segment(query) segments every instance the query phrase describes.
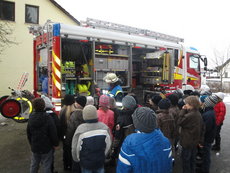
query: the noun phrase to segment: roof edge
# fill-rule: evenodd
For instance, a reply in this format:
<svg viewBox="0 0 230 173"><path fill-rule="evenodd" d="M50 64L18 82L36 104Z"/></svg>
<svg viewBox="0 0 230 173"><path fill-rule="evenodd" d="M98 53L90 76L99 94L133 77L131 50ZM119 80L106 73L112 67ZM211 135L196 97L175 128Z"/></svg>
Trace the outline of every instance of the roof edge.
<svg viewBox="0 0 230 173"><path fill-rule="evenodd" d="M68 12L60 5L54 0L50 0L51 4L52 3L64 13L75 22L79 25L80 25L80 22Z"/></svg>

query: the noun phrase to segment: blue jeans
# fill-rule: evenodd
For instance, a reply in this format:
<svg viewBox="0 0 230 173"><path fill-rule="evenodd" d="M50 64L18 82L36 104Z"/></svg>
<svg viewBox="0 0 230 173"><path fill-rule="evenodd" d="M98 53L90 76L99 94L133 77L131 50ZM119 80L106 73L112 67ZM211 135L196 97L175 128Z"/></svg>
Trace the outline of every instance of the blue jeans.
<svg viewBox="0 0 230 173"><path fill-rule="evenodd" d="M197 149L198 148L194 147L190 149L184 148L182 148L182 155L181 153L182 161L183 173L195 173L195 165Z"/></svg>
<svg viewBox="0 0 230 173"><path fill-rule="evenodd" d="M206 143L205 141L203 149L203 158L202 171L205 172L209 172L211 162L210 153L211 147L211 143Z"/></svg>
<svg viewBox="0 0 230 173"><path fill-rule="evenodd" d="M81 166L82 173L104 173L104 167L97 169L89 170L91 169L86 169L82 167Z"/></svg>
<svg viewBox="0 0 230 173"><path fill-rule="evenodd" d="M44 173L51 173L51 166L53 162L53 157L54 151L52 148L48 153L44 154L42 154L32 153L32 156L30 168L30 173L36 173L38 172L40 163L41 163L43 167Z"/></svg>

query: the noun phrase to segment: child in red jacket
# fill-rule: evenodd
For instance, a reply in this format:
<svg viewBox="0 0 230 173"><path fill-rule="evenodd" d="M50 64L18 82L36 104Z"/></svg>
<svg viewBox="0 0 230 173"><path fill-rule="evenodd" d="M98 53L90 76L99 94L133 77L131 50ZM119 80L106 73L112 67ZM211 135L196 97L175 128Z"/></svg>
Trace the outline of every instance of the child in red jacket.
<svg viewBox="0 0 230 173"><path fill-rule="evenodd" d="M223 101L224 97L224 93L220 92L216 93L215 95L218 97L219 101L215 106L214 109L216 117L216 126L217 126L216 130L215 143L212 147L212 150L219 151L220 151L220 145L221 139L220 134L221 128L223 124L224 118L225 120L226 111L226 107Z"/></svg>
<svg viewBox="0 0 230 173"><path fill-rule="evenodd" d="M98 116L98 120L99 122L103 122L105 124L109 127L111 136L112 136L112 132L114 125L114 113L113 111L109 109L109 96L105 95L101 95L103 96L100 96L99 101L99 109L97 111Z"/></svg>

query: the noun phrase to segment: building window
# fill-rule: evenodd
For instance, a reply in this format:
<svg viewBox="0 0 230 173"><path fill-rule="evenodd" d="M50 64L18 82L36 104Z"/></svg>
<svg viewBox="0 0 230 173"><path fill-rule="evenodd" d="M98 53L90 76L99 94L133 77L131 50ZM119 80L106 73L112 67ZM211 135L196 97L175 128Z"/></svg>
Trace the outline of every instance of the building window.
<svg viewBox="0 0 230 173"><path fill-rule="evenodd" d="M0 1L0 19L3 20L15 21L15 4L14 2L4 1Z"/></svg>
<svg viewBox="0 0 230 173"><path fill-rule="evenodd" d="M26 5L25 8L25 22L28 23L38 24L39 22L39 8L38 6Z"/></svg>

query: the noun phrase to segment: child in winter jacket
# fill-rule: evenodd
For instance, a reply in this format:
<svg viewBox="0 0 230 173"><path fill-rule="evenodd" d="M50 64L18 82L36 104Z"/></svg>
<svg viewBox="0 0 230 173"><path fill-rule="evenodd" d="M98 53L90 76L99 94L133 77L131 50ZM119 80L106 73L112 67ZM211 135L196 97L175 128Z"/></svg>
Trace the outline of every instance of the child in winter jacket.
<svg viewBox="0 0 230 173"><path fill-rule="evenodd" d="M69 120L70 122L70 117L72 113L76 110L75 105L75 99L73 95L66 94L63 100L63 106L59 114L60 121L61 127L60 129L61 133L61 139L63 143L63 162L64 170L71 170L72 168L72 164L71 147L70 142L67 138L68 134L70 134L66 132L70 130L67 129L68 125Z"/></svg>
<svg viewBox="0 0 230 173"><path fill-rule="evenodd" d="M88 105L84 107L83 112L83 118L85 122L78 127L73 137L72 144L72 156L74 161L76 162L80 162L81 169L83 173L86 172L104 172L104 164L105 158L107 154L109 151L111 144L111 140L110 133L109 129L104 123L98 122L97 110L95 106L91 105Z"/></svg>
<svg viewBox="0 0 230 173"><path fill-rule="evenodd" d="M165 137L159 129L157 129L157 125L155 112L151 109L146 107L140 107L135 110L132 116L134 125L137 132L130 135L124 140L119 156L117 168L117 173L171 173L172 169L172 165L171 148L169 140Z"/></svg>
<svg viewBox="0 0 230 173"><path fill-rule="evenodd" d="M199 113L200 104L197 96L189 96L184 99L185 105L183 106L178 119L178 123L180 130L179 128L180 143L182 147L182 154L181 152L182 158L182 163L183 173L191 172L195 172L195 161L197 150L197 146L200 142L201 138L202 131L201 133L202 125L202 118L200 112Z"/></svg>
<svg viewBox="0 0 230 173"><path fill-rule="evenodd" d="M175 156L174 144L175 130L175 123L173 115L170 112L169 114L169 109L171 105L171 103L169 99L162 99L158 104L159 110L158 108L157 115L157 122L158 126L164 135L164 136L168 138L172 146L172 153L173 159Z"/></svg>
<svg viewBox="0 0 230 173"><path fill-rule="evenodd" d="M219 151L220 151L221 135L220 137L221 128L223 124L225 118L226 112L226 107L224 102L223 101L224 97L224 93L220 92L219 92L215 94L213 94L217 96L219 100L218 99L218 103L215 105L214 109L216 117L216 128L215 143L212 147L212 150Z"/></svg>
<svg viewBox="0 0 230 173"><path fill-rule="evenodd" d="M116 132L116 138L117 136L120 140L120 143L121 145L125 137L132 133L134 133L134 128L133 124L132 115L136 108L137 108L137 104L135 99L131 96L127 95L122 99L122 103L123 109L118 112L119 115L117 119Z"/></svg>
<svg viewBox="0 0 230 173"><path fill-rule="evenodd" d="M38 172L39 166L41 162L43 167L44 168L44 172L51 173L52 166L54 155L53 157L54 151L54 147L57 147L59 142L57 134L57 131L53 120L51 116L48 115L45 111L45 103L43 99L41 98L37 98L33 100L33 106L34 112L30 115L27 127L27 134L28 140L30 144L32 152L32 158L30 167L30 171L31 173Z"/></svg>
<svg viewBox="0 0 230 173"><path fill-rule="evenodd" d="M113 111L109 109L109 96L105 95L101 95L103 96L100 96L99 101L99 109L97 110L98 116L98 120L99 122L103 122L105 124L110 128L110 133L112 137L112 133L114 126L114 113Z"/></svg>
<svg viewBox="0 0 230 173"><path fill-rule="evenodd" d="M218 101L218 97L216 95L213 95L206 97L202 106L203 110L202 117L204 124L205 128L204 139L203 149L203 153L202 162L203 160L202 167L202 172L207 173L209 173L210 166L211 160L210 153L211 149L211 145L213 142L215 137L216 127L216 120L215 116L214 107Z"/></svg>

